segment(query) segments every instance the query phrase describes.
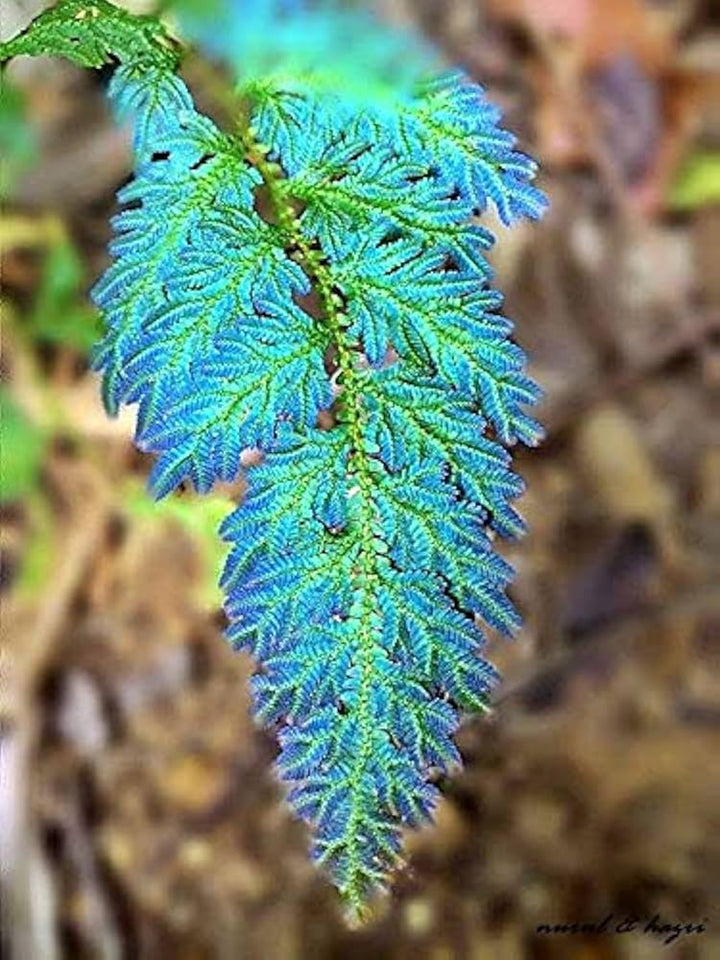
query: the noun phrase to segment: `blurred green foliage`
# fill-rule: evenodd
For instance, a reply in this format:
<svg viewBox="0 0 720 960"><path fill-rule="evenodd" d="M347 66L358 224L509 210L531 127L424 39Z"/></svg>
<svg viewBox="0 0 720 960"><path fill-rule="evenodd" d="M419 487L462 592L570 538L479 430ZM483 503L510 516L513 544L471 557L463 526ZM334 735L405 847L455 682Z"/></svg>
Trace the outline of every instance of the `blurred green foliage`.
<svg viewBox="0 0 720 960"><path fill-rule="evenodd" d="M8 387L2 386L0 390L1 431L2 437L0 464L0 502L5 503L18 499L26 495L37 486L41 464L45 453L46 439L44 432L33 424L10 394Z"/></svg>
<svg viewBox="0 0 720 960"><path fill-rule="evenodd" d="M71 240L62 234L48 248L42 270L41 278L30 310L25 319L24 325L27 333L34 339L45 342L69 346L82 353L87 353L103 332L100 314L87 300L83 292L85 273L81 257Z"/></svg>
<svg viewBox="0 0 720 960"><path fill-rule="evenodd" d="M420 36L379 21L373 12L374 3L348 0L167 0L163 9L176 16L183 38L196 44L207 55L225 62L242 85L282 83L285 87L300 83L316 90L332 91L362 102L382 102L412 92L418 80L438 66L437 55Z"/></svg>
<svg viewBox="0 0 720 960"><path fill-rule="evenodd" d="M0 74L0 201L4 201L9 195L20 173L32 163L36 154L36 140L32 126L26 121L25 97L21 90L11 83L4 74Z"/></svg>
<svg viewBox="0 0 720 960"><path fill-rule="evenodd" d="M693 155L683 168L671 194L671 205L677 209L694 209L713 204L720 204L720 152L701 152Z"/></svg>

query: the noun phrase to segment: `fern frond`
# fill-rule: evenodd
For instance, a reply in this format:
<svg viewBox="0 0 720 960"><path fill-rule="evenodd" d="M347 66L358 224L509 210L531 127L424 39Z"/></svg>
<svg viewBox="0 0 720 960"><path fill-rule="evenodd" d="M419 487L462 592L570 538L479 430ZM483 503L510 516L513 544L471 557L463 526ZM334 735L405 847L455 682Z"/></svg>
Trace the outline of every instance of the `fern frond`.
<svg viewBox="0 0 720 960"><path fill-rule="evenodd" d="M428 817L437 797L432 771L448 769L458 758L452 739L461 710L484 708L496 674L482 658L478 618L508 634L518 626L518 616L504 593L512 571L493 551L485 526L514 536L522 524L509 502L522 488L499 441L537 441L540 429L523 408L537 400L538 390L524 375L524 353L507 338L512 326L496 313L502 299L487 286L491 271L481 255L493 238L470 217L493 202L504 219L540 213L539 195L529 184L535 167L512 149L513 140L497 128L497 142L477 161L484 169L455 175L459 158L441 167L442 154L426 131L426 116L419 107L412 120L383 129L376 115L364 113L338 129L334 107L323 121L323 100L312 93L306 105L314 119L301 145L289 125L281 133L269 98L262 101L252 119L257 129L276 135L273 154L286 176L260 164L283 226L318 291L337 355L340 421L328 437L294 429L250 477L247 503L224 529L233 544L225 575L232 638L257 656L264 669L255 686L261 717L280 725L280 771L295 785L290 797L315 827L317 857L328 864L343 894L357 909L389 870L397 855L400 828ZM292 504L291 532L287 526L289 492L299 477L306 495ZM259 520L248 547L247 510ZM490 111L476 122L484 130L498 118ZM441 145L447 155L457 148L449 135ZM491 424L498 440L484 433Z"/></svg>
<svg viewBox="0 0 720 960"><path fill-rule="evenodd" d="M494 551L490 531L515 537L523 525L511 502L523 491L506 446L538 442L541 429L527 411L540 394L527 375L484 255L495 238L476 218L493 207L505 223L541 215L546 201L532 184L536 164L519 151L480 87L454 72L420 84L424 57L408 63L409 85L390 76L388 49L368 61L368 91L338 82L359 69L353 55L333 69L291 55L305 0L285 4L287 35L281 30L257 50L270 58L242 79L238 129L227 135L195 110L187 88L168 70L170 53L154 28L98 2L103 29L89 29L74 0L65 0L2 51L56 50L96 66L111 53L124 61L109 89L119 115L135 124L136 178L118 194L124 209L114 220L113 263L92 294L107 318L107 334L94 355L108 409L138 403L137 444L158 455L150 485L160 497L188 478L201 491L238 475L243 448L260 448L264 462L249 471L247 500L223 523L222 536L232 545L222 578L232 644L253 653L261 669L253 684L258 715L277 729L281 747L278 763L297 811L314 827L314 850L353 909L359 910L398 860L401 830L429 817L438 798L437 775L460 762L453 735L464 710L484 710L498 675L482 656L482 621L507 634L520 622L505 592L513 571ZM231 10L248 14L249 37L280 0L238 1ZM331 36L338 22L309 19L308 36ZM318 4L317 16L337 16L334 0ZM41 32L58 16L57 39Z"/></svg>

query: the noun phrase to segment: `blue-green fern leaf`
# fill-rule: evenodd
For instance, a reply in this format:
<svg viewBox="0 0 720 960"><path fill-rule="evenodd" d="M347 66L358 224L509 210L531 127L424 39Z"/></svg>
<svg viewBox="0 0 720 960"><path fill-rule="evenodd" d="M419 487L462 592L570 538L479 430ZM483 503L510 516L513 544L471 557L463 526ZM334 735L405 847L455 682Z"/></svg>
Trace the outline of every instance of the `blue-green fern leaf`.
<svg viewBox="0 0 720 960"><path fill-rule="evenodd" d="M261 180L234 142L193 109L186 87L176 77L164 78L159 85L118 70L110 92L118 100L120 114L138 116L142 137L136 138L137 176L118 196L127 208L114 219L116 237L110 248L116 259L92 293L96 304L105 311L108 332L94 354L94 365L104 372L104 398L111 413L122 403L139 402L136 440L141 449L160 454L150 484L157 496L164 495L186 478L206 492L217 479L231 481L238 475L242 449L268 443L278 420L295 416L301 424L314 425L318 410L333 401L322 361L330 336L293 302L293 294L308 293L309 279L286 254L279 231L253 211L253 190Z"/></svg>
<svg viewBox="0 0 720 960"><path fill-rule="evenodd" d="M263 461L248 470L246 499L221 527L231 549L222 578L232 644L253 654L260 668L253 682L258 717L278 730L278 766L296 810L313 828L314 853L356 911L387 878L399 856L401 831L430 817L438 798L437 777L460 762L453 736L464 711L485 709L498 676L482 655L483 623L509 635L520 621L505 592L513 572L494 550L493 535L517 536L523 524L511 502L523 491L507 447L538 442L542 431L526 409L539 399L496 293L484 254L495 238L477 219L491 209L507 224L541 215L546 201L532 184L536 164L520 152L481 88L456 72L423 79L430 61L423 54L408 62L402 83L385 69L394 41L367 60L368 92L348 80L360 61L327 68L293 52L302 15L314 39L336 35L337 4L238 0L232 12L254 14L247 23L271 45L240 81L239 126L228 134L196 111L187 88L162 62L124 57L108 91L121 120L134 123L135 177L118 195L123 209L114 220L113 262L93 292L108 329L94 356L108 409L138 404L136 443L157 456L150 487L161 497L188 479L202 492L239 475L244 449L257 448ZM283 7L283 30L271 35L267 16Z"/></svg>

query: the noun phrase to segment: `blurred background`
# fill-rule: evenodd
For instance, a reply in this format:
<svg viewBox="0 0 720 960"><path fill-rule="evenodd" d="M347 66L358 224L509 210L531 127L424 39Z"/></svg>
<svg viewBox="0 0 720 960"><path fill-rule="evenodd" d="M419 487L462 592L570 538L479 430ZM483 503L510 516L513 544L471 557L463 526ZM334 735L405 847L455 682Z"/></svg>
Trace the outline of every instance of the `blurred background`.
<svg viewBox="0 0 720 960"><path fill-rule="evenodd" d="M242 495L241 483L200 500L187 490L156 506L143 492L149 461L132 448L133 412L107 419L86 356L102 327L86 293L104 267L115 191L130 175L129 136L112 123L102 93L108 75L45 59L12 64L0 96L3 291L2 650L0 845L6 945L22 960L153 958L429 957L434 959L720 957L716 909L720 899L719 801L720 535L720 206L719 23L704 0L386 0L384 15L416 30L487 86L524 148L539 158L552 209L542 223L501 232L493 261L522 345L547 396L539 414L549 435L541 449L517 453L529 490L520 504L531 533L520 543L502 547L518 572L512 591L526 624L513 644L492 640L490 653L506 677L492 716L467 722L459 734L466 770L447 784L436 826L407 837L410 862L362 930L346 929L329 885L307 862L305 831L288 814L271 771L274 742L250 722L244 683L253 666L226 648L216 578L224 555L215 533L218 521ZM637 930L607 936L542 934L539 924L599 921L636 918ZM2 0L2 39L23 27L42 5L29 0ZM184 69L202 108L214 108L205 57L194 55ZM667 944L644 925L704 924ZM123 3L139 13L153 4Z"/></svg>

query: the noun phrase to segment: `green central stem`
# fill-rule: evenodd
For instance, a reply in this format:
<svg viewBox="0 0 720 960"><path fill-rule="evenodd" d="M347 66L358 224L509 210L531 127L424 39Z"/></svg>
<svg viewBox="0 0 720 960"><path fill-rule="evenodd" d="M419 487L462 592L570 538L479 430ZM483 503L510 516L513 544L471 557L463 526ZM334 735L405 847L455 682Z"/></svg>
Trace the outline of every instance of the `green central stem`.
<svg viewBox="0 0 720 960"><path fill-rule="evenodd" d="M248 159L261 175L274 216L297 260L309 278L318 296L322 312L322 321L330 330L337 352L337 380L342 389L339 400L341 420L346 430L350 448L348 465L349 481L348 499L357 497L355 515L359 546L357 560L352 569L352 587L356 602L354 619L358 627L357 640L361 674L357 697L353 707L361 732L361 745L351 765L352 812L344 840L352 863L347 895L354 909L360 910L362 903L361 885L363 853L360 837L363 815L360 789L365 779L364 773L372 754L376 723L372 713L371 696L374 674L374 655L376 644L373 633L376 588L380 578L378 542L375 535L377 521L369 459L364 439L363 385L367 375L357 367L358 343L351 335L343 301L333 288L333 278L322 252L310 243L303 233L294 208L288 198L284 185L287 181L280 166L268 160L266 148L256 143L248 130L242 137Z"/></svg>

